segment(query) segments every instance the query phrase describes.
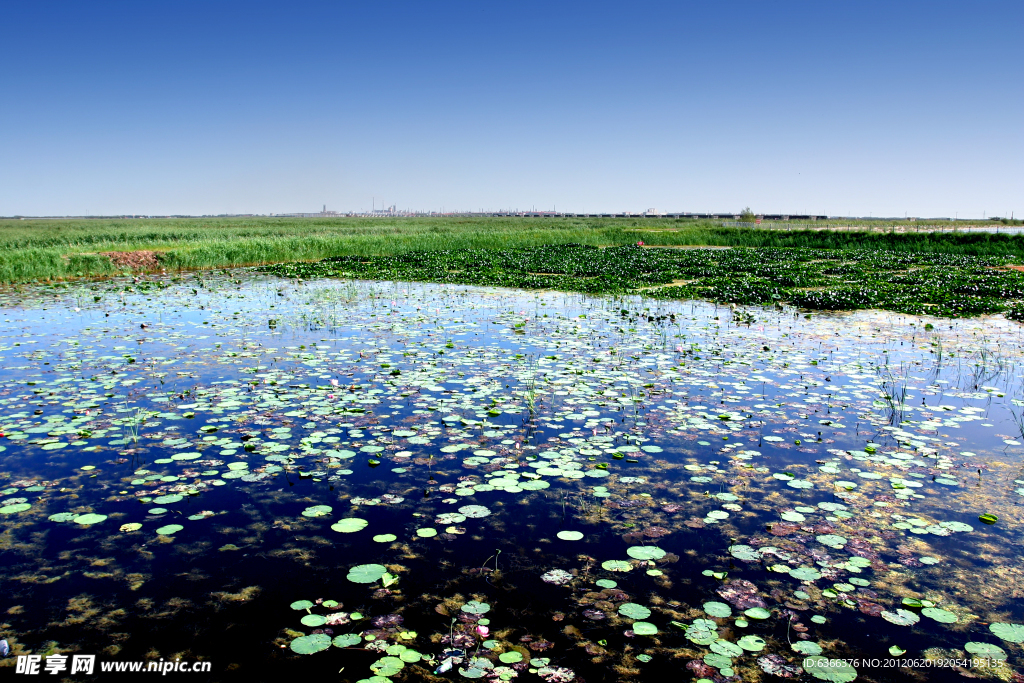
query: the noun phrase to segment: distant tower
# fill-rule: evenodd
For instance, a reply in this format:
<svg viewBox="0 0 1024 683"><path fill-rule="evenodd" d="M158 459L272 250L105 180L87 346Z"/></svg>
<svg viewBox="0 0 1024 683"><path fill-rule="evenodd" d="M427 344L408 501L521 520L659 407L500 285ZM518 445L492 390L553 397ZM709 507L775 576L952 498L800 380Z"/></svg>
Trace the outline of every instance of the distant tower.
<svg viewBox="0 0 1024 683"><path fill-rule="evenodd" d="M323 205L323 209L322 213L326 214L326 205Z"/></svg>

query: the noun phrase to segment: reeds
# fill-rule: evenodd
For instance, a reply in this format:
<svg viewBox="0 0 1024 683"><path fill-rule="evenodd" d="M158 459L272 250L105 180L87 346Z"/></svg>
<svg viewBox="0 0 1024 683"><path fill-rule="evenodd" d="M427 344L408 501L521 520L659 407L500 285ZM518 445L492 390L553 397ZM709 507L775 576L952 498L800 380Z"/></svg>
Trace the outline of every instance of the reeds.
<svg viewBox="0 0 1024 683"><path fill-rule="evenodd" d="M0 220L0 284L117 274L122 271L103 253L148 250L155 252L160 267L171 271L317 260L328 257L350 255L379 256L413 251L470 248L502 249L550 244L577 243L596 246L627 245L641 240L650 245L793 247L848 249L852 248L980 255L1024 255L1024 235L981 233L891 233L820 230L784 231L721 227L711 222L682 219L596 218L428 217L387 219L349 218L289 218L78 220Z"/></svg>

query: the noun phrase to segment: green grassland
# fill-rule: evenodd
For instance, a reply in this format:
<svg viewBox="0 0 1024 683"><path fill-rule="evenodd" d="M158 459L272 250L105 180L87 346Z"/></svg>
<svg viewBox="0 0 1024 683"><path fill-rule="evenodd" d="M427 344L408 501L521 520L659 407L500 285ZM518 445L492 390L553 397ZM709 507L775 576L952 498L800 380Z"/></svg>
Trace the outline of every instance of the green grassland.
<svg viewBox="0 0 1024 683"><path fill-rule="evenodd" d="M4 220L0 221L0 283L20 283L114 274L124 271L102 253L154 250L159 267L168 271L312 261L337 256L391 256L411 252L468 249L507 249L571 243L594 246L620 246L642 241L649 245L680 246L786 247L820 249L873 249L890 251L995 256L1024 259L1024 235L938 232L886 232L879 230L764 230L749 228L724 228L710 222L686 219L592 218L441 217L433 218L257 218Z"/></svg>

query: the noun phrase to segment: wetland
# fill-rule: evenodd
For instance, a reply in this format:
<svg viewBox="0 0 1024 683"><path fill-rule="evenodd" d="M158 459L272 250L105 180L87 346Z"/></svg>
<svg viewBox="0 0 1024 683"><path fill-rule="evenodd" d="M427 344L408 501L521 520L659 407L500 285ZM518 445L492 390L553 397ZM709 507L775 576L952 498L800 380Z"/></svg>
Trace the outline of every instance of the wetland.
<svg viewBox="0 0 1024 683"><path fill-rule="evenodd" d="M368 683L478 679L493 681L802 680L1019 680L1024 634L1024 578L1020 564L1024 388L1021 381L1022 326L1011 318L1024 287L1008 256L778 249L682 250L566 246L339 257L303 264L15 286L0 291L0 558L0 635L16 654L95 654L102 660L209 660L209 680L267 680L310 675ZM820 668L822 659L938 660L974 658L985 666Z"/></svg>

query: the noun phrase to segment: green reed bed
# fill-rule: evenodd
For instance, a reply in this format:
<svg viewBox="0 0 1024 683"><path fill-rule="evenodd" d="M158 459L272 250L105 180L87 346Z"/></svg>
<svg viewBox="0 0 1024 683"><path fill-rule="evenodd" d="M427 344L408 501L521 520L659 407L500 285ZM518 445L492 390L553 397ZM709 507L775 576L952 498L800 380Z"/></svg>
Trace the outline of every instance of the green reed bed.
<svg viewBox="0 0 1024 683"><path fill-rule="evenodd" d="M114 274L126 269L113 264L105 252L154 251L155 259L148 268L193 269L310 261L337 256L389 256L415 251L437 251L465 249L505 249L574 243L595 246L623 246L640 241L653 246L707 246L827 249L860 249L921 253L967 254L977 256L1024 257L1024 236L982 233L886 233L874 231L820 230L787 231L721 227L711 222L686 219L473 217L402 218L397 219L329 218L249 218L94 220L0 220L0 283L12 283Z"/></svg>

